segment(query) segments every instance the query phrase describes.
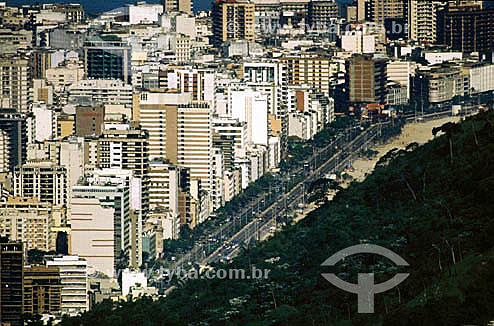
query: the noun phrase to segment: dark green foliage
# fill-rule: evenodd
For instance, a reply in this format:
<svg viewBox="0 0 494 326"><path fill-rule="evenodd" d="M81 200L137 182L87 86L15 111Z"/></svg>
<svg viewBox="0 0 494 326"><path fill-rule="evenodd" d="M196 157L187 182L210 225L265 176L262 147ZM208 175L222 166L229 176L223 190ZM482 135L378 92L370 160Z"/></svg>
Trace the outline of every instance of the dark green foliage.
<svg viewBox="0 0 494 326"><path fill-rule="evenodd" d="M311 184L308 190L309 196L309 202L312 203L320 204L324 203L328 201L328 195L331 190L338 191L342 189L336 181L324 178L315 181Z"/></svg>
<svg viewBox="0 0 494 326"><path fill-rule="evenodd" d="M164 299L154 302L149 299L141 299L134 303L117 303L105 302L80 317L63 320L62 325L212 325L244 326L249 325L457 325L467 324L486 325L487 321L494 319L494 306L491 301L494 294L494 237L494 200L494 112L486 112L471 118L459 125L445 125L441 129L446 133L423 146L412 144L404 150L393 150L381 159L374 172L363 183L352 183L350 187L339 192L332 201L322 206L296 225L288 226L269 240L255 246L249 246L227 268L249 268L253 265L262 269L272 269L267 280L191 280ZM321 277L321 273L332 271L347 281L355 282L358 273L374 272L377 284L389 279L399 271L410 272L409 278L398 287L375 297L375 314L357 314L357 296L338 289ZM409 268L398 267L383 258L373 255L360 255L348 258L333 268L319 266L330 256L341 249L363 242L378 244L395 251L410 264Z"/></svg>

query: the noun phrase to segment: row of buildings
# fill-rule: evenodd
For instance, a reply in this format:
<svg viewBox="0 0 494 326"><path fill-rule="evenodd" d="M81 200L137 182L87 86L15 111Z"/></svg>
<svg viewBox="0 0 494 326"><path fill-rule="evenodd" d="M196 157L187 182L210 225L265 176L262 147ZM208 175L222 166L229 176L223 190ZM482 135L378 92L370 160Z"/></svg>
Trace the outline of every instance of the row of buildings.
<svg viewBox="0 0 494 326"><path fill-rule="evenodd" d="M459 0L443 1L407 0L359 0L349 4L332 0L320 1L300 0L296 1L270 0L216 1L212 7L212 14L214 41L217 45L232 39L245 39L250 41L261 40L264 35L282 33L286 25L297 26L306 32L321 32L341 35L348 30L347 23L369 22L385 28L387 36L391 40L406 39L420 43L445 45L456 51L469 52L479 52L492 51L494 8L488 1L463 1Z"/></svg>
<svg viewBox="0 0 494 326"><path fill-rule="evenodd" d="M15 326L24 325L23 315L46 315L59 316L63 313L69 314L89 310L88 279L87 262L77 256L64 256L47 259L44 265L25 265L23 242L16 242L1 240L0 245L0 285L2 290L0 294L0 317L3 324Z"/></svg>
<svg viewBox="0 0 494 326"><path fill-rule="evenodd" d="M0 294L0 317L4 325L18 326L24 324L25 318L34 318L38 315L44 323L58 319L63 315L76 315L81 312L89 310L91 306L100 302L104 299L119 300L132 300L141 296L146 295L157 297L158 293L156 288L148 287L146 274L129 269L121 270L121 288L109 279L103 277L90 268L86 260L78 256L60 255L46 255L40 264L28 264L22 242L7 241L0 237L0 286L2 290Z"/></svg>

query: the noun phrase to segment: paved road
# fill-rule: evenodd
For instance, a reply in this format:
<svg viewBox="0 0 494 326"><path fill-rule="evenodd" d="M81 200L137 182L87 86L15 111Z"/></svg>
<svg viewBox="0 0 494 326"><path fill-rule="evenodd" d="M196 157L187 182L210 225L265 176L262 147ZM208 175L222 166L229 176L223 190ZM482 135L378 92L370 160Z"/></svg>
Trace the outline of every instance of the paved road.
<svg viewBox="0 0 494 326"><path fill-rule="evenodd" d="M353 135L349 135L353 140L346 144L344 142L346 135L342 135L334 142L314 154L309 163L311 170L305 174L305 178L291 189L288 193L284 194L274 203L258 214L256 219L249 223L212 253L199 262L206 265L224 259L230 259L238 254L242 245L246 245L253 240L262 240L271 233L271 228L278 226L278 218L281 216L287 216L297 208L300 203L305 203L306 198L305 187L312 182L322 177L331 172L342 171L347 163L354 161L358 156L362 149L366 149L372 146L376 137L380 135L382 127L387 124L394 123L390 121L375 124L353 139ZM417 120L415 115L407 117L407 121L411 122L416 121L428 121L443 118L452 114L449 108L441 112L431 113L420 116L420 120ZM339 148L331 158L324 162L318 161L318 158L335 145ZM467 111L467 115L478 112L478 108L474 108Z"/></svg>
<svg viewBox="0 0 494 326"><path fill-rule="evenodd" d="M317 167L308 171L304 179L284 194L274 203L258 214L256 218L244 227L230 239L212 253L199 262L205 265L218 261L222 259L234 257L239 251L240 247L249 243L250 241L262 239L270 233L270 228L277 226L279 217L288 216L297 209L298 205L305 203L306 198L306 187L312 182L322 177L330 172L340 171L344 169L345 164L354 160L362 149L369 147L380 133L383 125L392 122L387 122L372 126L349 143L340 148L328 161L317 162L317 154L310 163L312 167Z"/></svg>
<svg viewBox="0 0 494 326"><path fill-rule="evenodd" d="M282 186L283 192L277 192L271 189L254 199L242 210L233 216L218 229L202 241L194 246L194 248L185 254L176 262L172 264L171 269L182 268L191 264L211 260L210 256L222 248L215 249L218 247L217 242L224 243L228 243L232 237L236 235L238 231L251 223L255 214L261 211L266 212L267 207L272 207L273 203L283 200L287 188L292 190L290 196L294 196L293 189L298 189L296 180L307 177L311 170L322 164L325 160L362 132L360 124L348 129L341 133L326 146L321 149L316 149L316 152L306 161L306 165L292 170L286 175L282 176ZM268 213L262 214L263 219L268 219L272 217L272 211L268 209Z"/></svg>

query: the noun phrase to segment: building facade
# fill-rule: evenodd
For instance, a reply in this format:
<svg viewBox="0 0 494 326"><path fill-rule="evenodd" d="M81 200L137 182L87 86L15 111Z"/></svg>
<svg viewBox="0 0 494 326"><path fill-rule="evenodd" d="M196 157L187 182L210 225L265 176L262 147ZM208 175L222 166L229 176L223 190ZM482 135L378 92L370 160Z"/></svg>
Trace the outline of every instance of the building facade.
<svg viewBox="0 0 494 326"><path fill-rule="evenodd" d="M84 312L89 310L88 284L87 265L86 261L77 256L64 256L62 257L56 257L46 262L46 267L57 267L59 270L62 288L61 293L61 312L68 314L75 314Z"/></svg>
<svg viewBox="0 0 494 326"><path fill-rule="evenodd" d="M387 59L378 59L367 56L352 56L347 63L347 84L349 88L349 102L354 103L375 103L384 104L386 100L387 64Z"/></svg>
<svg viewBox="0 0 494 326"><path fill-rule="evenodd" d="M0 319L0 323L15 326L21 326L24 324L22 319L23 305L23 297L24 293L23 284L23 279L24 275L23 268L24 263L23 254L24 252L22 243L12 242L0 242Z"/></svg>
<svg viewBox="0 0 494 326"><path fill-rule="evenodd" d="M35 266L26 266L24 269L24 282L23 280L24 296L23 313L32 315L53 314L59 313L61 310L61 295L62 287L59 268L57 267Z"/></svg>
<svg viewBox="0 0 494 326"><path fill-rule="evenodd" d="M254 41L255 37L255 5L247 0L221 0L213 3L212 8L213 32L213 42L216 46L220 46L224 42L231 40L239 40L244 39L250 41Z"/></svg>
<svg viewBox="0 0 494 326"><path fill-rule="evenodd" d="M94 79L118 79L128 84L131 84L131 47L124 43L119 41L86 41L84 47L85 69L87 77Z"/></svg>
<svg viewBox="0 0 494 326"><path fill-rule="evenodd" d="M4 55L0 56L0 75L1 79L0 88L0 108L13 109L18 112L27 112L29 108L29 104L32 100L30 90L32 82L30 63L28 58L16 54L14 55Z"/></svg>
<svg viewBox="0 0 494 326"><path fill-rule="evenodd" d="M494 9L482 9L481 6L451 6L443 9L438 12L438 43L446 45L455 51L460 51L465 53L478 52L482 53L494 51Z"/></svg>

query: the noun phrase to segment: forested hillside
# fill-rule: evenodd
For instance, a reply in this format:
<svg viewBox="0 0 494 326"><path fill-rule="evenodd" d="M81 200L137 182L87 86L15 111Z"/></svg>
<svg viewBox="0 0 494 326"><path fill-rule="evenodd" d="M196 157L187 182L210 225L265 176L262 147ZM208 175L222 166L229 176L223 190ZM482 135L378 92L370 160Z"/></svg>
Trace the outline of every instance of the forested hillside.
<svg viewBox="0 0 494 326"><path fill-rule="evenodd" d="M374 172L363 183L354 183L298 224L290 226L267 241L245 249L227 268L267 268L272 270L267 280L199 280L187 282L164 299L153 303L150 299L141 299L133 303L104 303L78 318L64 319L62 325L242 325L304 325L486 325L489 320L494 320L494 278L494 222L494 112L484 112L459 124L447 124L433 131L438 134L434 140L422 146L411 144L404 150L391 151L380 160ZM320 273L335 271L341 278L355 283L358 272L375 272L377 283L390 279L399 271L410 273L409 277L396 288L375 296L375 314L357 314L357 296L338 289L323 278ZM338 250L364 242L376 244L393 250L410 263L409 267L397 267L390 262L374 255L356 256L339 263L335 270L320 265Z"/></svg>

